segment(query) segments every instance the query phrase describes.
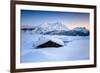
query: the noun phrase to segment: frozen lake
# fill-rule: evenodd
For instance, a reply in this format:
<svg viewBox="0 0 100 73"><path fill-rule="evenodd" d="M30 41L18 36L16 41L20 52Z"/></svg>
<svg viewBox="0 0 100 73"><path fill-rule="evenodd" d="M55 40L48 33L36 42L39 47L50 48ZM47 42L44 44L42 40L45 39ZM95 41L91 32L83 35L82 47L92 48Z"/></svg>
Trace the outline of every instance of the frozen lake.
<svg viewBox="0 0 100 73"><path fill-rule="evenodd" d="M61 36L55 35L44 35L45 37L52 37L62 39L64 41L64 45L63 47L55 48L41 48L37 49L36 46L36 44L39 42L37 42L40 37L43 36L43 35L35 34L30 33L32 32L21 32L21 60L22 64L24 62L42 62L57 61L61 61L76 60L85 60L89 59L89 49L90 51L89 46L89 36L69 36L59 35Z"/></svg>

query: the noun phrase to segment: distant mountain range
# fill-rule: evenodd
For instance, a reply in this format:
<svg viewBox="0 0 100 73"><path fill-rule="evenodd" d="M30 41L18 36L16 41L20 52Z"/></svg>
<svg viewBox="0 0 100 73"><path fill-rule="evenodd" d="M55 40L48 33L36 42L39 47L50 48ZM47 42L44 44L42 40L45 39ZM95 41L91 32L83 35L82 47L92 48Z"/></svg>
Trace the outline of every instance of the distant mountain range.
<svg viewBox="0 0 100 73"><path fill-rule="evenodd" d="M57 35L62 35L75 36L89 36L89 30L85 29L86 28L79 27L78 29L76 28L72 30L64 31L66 30L58 31L50 31L43 34ZM79 29L80 29L80 30L79 31Z"/></svg>
<svg viewBox="0 0 100 73"><path fill-rule="evenodd" d="M61 35L74 36L78 36L76 35L81 36L89 36L90 32L89 34L89 30L84 27L77 27L73 29L68 29L64 24L57 22L55 23L45 23L40 25L36 27L34 27L33 33L42 34L47 35L45 34L52 35Z"/></svg>

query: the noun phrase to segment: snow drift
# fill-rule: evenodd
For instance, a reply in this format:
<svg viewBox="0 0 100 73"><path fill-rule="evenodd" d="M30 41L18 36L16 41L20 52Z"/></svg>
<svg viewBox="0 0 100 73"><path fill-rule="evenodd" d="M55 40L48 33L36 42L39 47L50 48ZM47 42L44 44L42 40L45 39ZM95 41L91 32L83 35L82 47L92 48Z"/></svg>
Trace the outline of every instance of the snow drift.
<svg viewBox="0 0 100 73"><path fill-rule="evenodd" d="M51 38L49 37L40 37L36 44L38 48L53 47L60 47L64 46L64 42L60 39L52 37Z"/></svg>

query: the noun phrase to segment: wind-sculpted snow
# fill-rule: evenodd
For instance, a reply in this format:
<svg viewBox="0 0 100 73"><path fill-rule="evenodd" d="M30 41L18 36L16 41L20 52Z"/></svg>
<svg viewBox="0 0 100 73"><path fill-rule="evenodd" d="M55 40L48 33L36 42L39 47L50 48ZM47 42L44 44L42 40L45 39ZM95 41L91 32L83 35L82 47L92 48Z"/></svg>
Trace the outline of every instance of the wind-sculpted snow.
<svg viewBox="0 0 100 73"><path fill-rule="evenodd" d="M85 60L89 59L89 36L71 36L59 35L61 36L57 35L50 35L32 34L29 32L22 32L21 37L22 41L21 39L21 62L42 62L57 61L61 61L76 60ZM48 48L40 48L38 49L36 48L39 38L44 37L42 36L46 37L51 38L49 37L61 39L64 43L64 46L63 47L55 48L56 47Z"/></svg>

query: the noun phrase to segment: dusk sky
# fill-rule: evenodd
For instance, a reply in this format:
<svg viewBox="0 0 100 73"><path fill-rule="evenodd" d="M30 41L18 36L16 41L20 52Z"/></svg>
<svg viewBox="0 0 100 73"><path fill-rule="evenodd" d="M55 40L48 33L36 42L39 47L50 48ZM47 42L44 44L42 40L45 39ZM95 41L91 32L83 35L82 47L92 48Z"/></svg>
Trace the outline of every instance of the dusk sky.
<svg viewBox="0 0 100 73"><path fill-rule="evenodd" d="M76 27L87 27L85 28L89 29L90 22L89 19L90 21L89 17L90 17L89 13L82 13L76 12L78 13L74 12L63 12L49 11L42 11L28 10L21 10L21 24L24 25L31 24L29 25L37 26L46 22L47 23L54 23L59 22L65 25L67 26L65 27L69 27L67 28L72 29Z"/></svg>

